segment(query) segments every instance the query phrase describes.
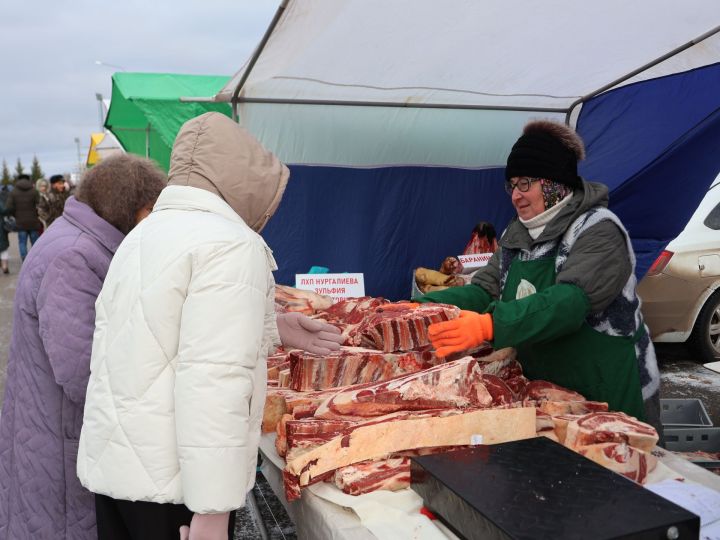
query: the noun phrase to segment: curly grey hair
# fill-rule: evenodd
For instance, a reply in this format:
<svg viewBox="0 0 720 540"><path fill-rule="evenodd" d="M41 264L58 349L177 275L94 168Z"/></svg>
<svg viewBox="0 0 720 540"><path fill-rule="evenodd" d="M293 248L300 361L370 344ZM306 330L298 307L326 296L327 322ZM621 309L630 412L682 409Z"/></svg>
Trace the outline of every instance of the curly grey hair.
<svg viewBox="0 0 720 540"><path fill-rule="evenodd" d="M125 234L129 232L136 224L136 216L139 211L153 205L167 182L167 177L152 161L129 154L123 154L106 158L85 173L75 195L76 199L90 206L96 214Z"/></svg>

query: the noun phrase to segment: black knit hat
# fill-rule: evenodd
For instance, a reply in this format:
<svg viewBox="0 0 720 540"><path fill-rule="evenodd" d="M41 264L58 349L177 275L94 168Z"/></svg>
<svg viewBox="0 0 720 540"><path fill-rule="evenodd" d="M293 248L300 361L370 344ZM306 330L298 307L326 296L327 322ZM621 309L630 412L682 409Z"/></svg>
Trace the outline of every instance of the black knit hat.
<svg viewBox="0 0 720 540"><path fill-rule="evenodd" d="M572 128L555 122L545 121L534 121L525 126L524 133L513 146L507 161L505 175L506 179L523 176L543 178L555 181L574 189L580 186L581 181L577 173L577 161L585 156L582 141Z"/></svg>

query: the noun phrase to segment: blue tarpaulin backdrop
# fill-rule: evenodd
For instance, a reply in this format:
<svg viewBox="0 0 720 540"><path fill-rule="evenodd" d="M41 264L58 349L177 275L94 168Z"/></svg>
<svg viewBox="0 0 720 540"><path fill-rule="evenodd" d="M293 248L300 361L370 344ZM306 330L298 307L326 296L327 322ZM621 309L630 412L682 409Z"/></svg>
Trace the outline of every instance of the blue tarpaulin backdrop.
<svg viewBox="0 0 720 540"><path fill-rule="evenodd" d="M326 166L294 165L287 191L279 209L263 234L281 266L275 277L279 283L294 284L295 274L306 272L313 264L328 267L333 272L364 272L367 294L397 299L409 297L412 271L416 266L438 267L444 256L461 253L475 223L482 220L493 222L500 233L515 213L502 187L503 169L472 170L446 167L394 167L360 168ZM629 231L638 257L637 276L642 277L663 247L681 231L720 168L720 65L716 64L700 69L629 85L600 95L583 106L577 129L586 142L588 158L579 169L587 180L604 182L610 188L610 208L618 214Z"/></svg>

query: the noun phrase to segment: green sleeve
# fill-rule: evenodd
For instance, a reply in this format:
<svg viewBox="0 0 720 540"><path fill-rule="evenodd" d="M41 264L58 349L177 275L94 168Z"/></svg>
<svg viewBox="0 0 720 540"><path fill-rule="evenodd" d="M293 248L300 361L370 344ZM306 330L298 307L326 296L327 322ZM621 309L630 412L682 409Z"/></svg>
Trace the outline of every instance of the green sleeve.
<svg viewBox="0 0 720 540"><path fill-rule="evenodd" d="M493 302L488 311L492 312L494 331L494 348L514 347L524 343L533 343L552 340L575 331L581 327L590 309L590 304L586 294L577 286L563 283L551 286L539 292L518 300Z"/></svg>
<svg viewBox="0 0 720 540"><path fill-rule="evenodd" d="M413 298L414 301L422 303L431 302L443 303L447 304L454 305L464 310L469 310L481 313L485 312L492 301L492 298L482 287L472 284L461 287L453 287L440 291L434 291L419 297Z"/></svg>

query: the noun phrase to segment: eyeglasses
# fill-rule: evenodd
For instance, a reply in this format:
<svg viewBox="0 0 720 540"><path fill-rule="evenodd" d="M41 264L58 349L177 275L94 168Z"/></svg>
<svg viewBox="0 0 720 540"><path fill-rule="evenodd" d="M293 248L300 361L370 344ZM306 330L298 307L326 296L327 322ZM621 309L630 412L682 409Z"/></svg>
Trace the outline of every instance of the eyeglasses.
<svg viewBox="0 0 720 540"><path fill-rule="evenodd" d="M540 180L540 178L522 177L514 183L509 180L505 182L505 189L508 195L512 195L513 190L516 188L521 192L527 192L530 188L532 183Z"/></svg>

